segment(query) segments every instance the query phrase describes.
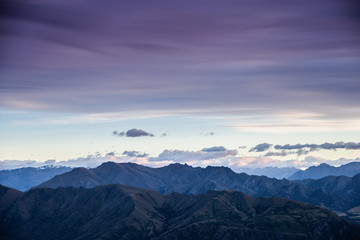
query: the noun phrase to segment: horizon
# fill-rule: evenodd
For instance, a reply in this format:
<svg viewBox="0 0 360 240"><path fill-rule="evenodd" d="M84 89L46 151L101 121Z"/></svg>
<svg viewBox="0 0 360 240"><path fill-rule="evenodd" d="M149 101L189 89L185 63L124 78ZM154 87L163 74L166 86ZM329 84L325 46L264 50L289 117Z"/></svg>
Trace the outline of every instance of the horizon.
<svg viewBox="0 0 360 240"><path fill-rule="evenodd" d="M323 163L336 166L352 162L360 162L360 58L359 5L356 1L340 2L335 0L305 1L294 3L279 0L270 4L264 0L250 1L191 1L171 2L163 0L150 3L144 0L133 2L112 0L107 3L64 0L56 3L43 0L24 1L20 0L1 1L0 26L1 55L0 77L0 168L34 166L57 163L89 167L105 161L130 162L156 167L177 163L193 166L223 166L233 168L293 167L303 169Z"/></svg>

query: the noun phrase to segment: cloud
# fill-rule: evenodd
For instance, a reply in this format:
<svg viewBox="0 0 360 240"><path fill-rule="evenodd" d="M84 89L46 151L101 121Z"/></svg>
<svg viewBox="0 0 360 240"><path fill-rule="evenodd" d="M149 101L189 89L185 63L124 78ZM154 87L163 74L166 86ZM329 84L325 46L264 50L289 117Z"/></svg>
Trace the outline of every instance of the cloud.
<svg viewBox="0 0 360 240"><path fill-rule="evenodd" d="M352 162L359 162L360 158L350 159L341 158L336 160L330 160L318 157L308 156L302 160L298 159L286 160L280 160L274 159L268 156L251 157L249 156L242 157L236 156L236 151L230 150L219 152L187 151L177 150L165 150L156 157L143 156L138 157L122 156L115 156L115 153L109 153L104 156L98 154L81 157L64 161L59 161L41 162L30 160L8 160L0 161L0 170L9 169L14 169L24 167L40 167L46 165L52 165L74 167L79 167L94 168L105 162L110 161L121 163L130 162L152 167L160 167L168 165L172 163L187 163L187 164L195 167L218 166L226 166L240 173L242 168L286 167L292 167L304 169L314 165L318 165L322 163L326 163L334 166L338 166ZM131 155L133 151L125 151Z"/></svg>
<svg viewBox="0 0 360 240"><path fill-rule="evenodd" d="M244 145L242 145L238 147L240 148L238 149L244 149L248 147Z"/></svg>
<svg viewBox="0 0 360 240"><path fill-rule="evenodd" d="M106 159L110 161L115 161L116 159L116 157L115 152L109 152L111 153L107 153L105 156L105 160ZM97 157L100 157L102 155L97 155Z"/></svg>
<svg viewBox="0 0 360 240"><path fill-rule="evenodd" d="M269 149L272 145L273 144L265 143L261 143L263 144L259 144L249 150L249 152L263 152Z"/></svg>
<svg viewBox="0 0 360 240"><path fill-rule="evenodd" d="M113 135L118 136L135 137L147 136L154 137L154 135L145 131L140 129L134 129L136 128L132 129L131 129L125 132L113 131Z"/></svg>
<svg viewBox="0 0 360 240"><path fill-rule="evenodd" d="M222 146L216 146L208 148L203 148L202 151L205 152L213 152L224 151L228 150L224 147Z"/></svg>
<svg viewBox="0 0 360 240"><path fill-rule="evenodd" d="M148 155L149 154L143 153L138 152L140 151L124 151L123 154L124 155L131 157L147 157Z"/></svg>
<svg viewBox="0 0 360 240"><path fill-rule="evenodd" d="M286 144L284 145L275 145L274 148L278 150L295 150L305 148L316 149L318 145L314 144L296 144L294 145Z"/></svg>
<svg viewBox="0 0 360 240"><path fill-rule="evenodd" d="M202 150L198 151L194 151L174 150L164 150L160 155L159 153L158 157L149 158L149 161L166 161L183 162L181 163L188 162L194 162L198 161L224 158L229 156L233 156L237 155L237 151L235 150L228 150L222 147L213 147L209 148L206 148Z"/></svg>
<svg viewBox="0 0 360 240"><path fill-rule="evenodd" d="M55 159L51 159L46 161L43 163L47 165L52 165L56 163L56 160Z"/></svg>
<svg viewBox="0 0 360 240"><path fill-rule="evenodd" d="M125 132L120 132L115 130L114 132L113 130L113 135L118 136L124 136L125 134Z"/></svg>
<svg viewBox="0 0 360 240"><path fill-rule="evenodd" d="M360 143L350 142L345 142L327 143L328 142L321 144L298 144L292 145L288 144L284 145L275 145L274 148L278 150L302 150L297 152L300 156L302 154L306 154L310 151L317 151L322 149L327 150L335 150L339 149L354 150L359 150L360 148ZM305 149L310 149L308 150L303 150Z"/></svg>
<svg viewBox="0 0 360 240"><path fill-rule="evenodd" d="M307 155L310 151L311 150L302 149L300 149L295 152L298 156L304 155ZM293 152L288 152L291 153Z"/></svg>
<svg viewBox="0 0 360 240"><path fill-rule="evenodd" d="M267 156L287 156L287 153L284 151L280 151L282 152L268 152L264 155Z"/></svg>
<svg viewBox="0 0 360 240"><path fill-rule="evenodd" d="M165 133L161 134L161 137L166 137L167 135L168 134Z"/></svg>
<svg viewBox="0 0 360 240"><path fill-rule="evenodd" d="M316 130L337 131L345 129L360 129L358 105L360 101L358 80L359 72L357 53L359 48L358 18L354 17L355 7L348 1L323 0L294 2L290 1L230 1L225 3L218 1L180 1L175 8L171 1L161 1L151 2L143 0L132 2L109 1L106 5L99 1L88 2L64 0L60 3L52 1L35 1L3 0L1 16L2 45L6 50L2 58L3 72L7 77L1 81L0 105L12 109L36 109L56 112L93 114L106 112L122 114L126 117L147 111L151 117L157 114L185 115L190 113L196 115L237 115L243 121L223 124L244 131L289 131ZM275 115L291 111L302 114L303 108L319 116L303 116L287 117ZM86 116L80 121L94 121ZM324 16L325 21L318 21L319 15ZM332 106L330 110L322 106ZM221 76L222 83L217 82Z"/></svg>

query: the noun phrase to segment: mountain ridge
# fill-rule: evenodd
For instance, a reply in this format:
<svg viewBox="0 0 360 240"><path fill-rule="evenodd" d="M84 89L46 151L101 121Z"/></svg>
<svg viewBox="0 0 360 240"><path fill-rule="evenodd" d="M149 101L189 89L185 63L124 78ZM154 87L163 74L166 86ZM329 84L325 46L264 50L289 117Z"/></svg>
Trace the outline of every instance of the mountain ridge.
<svg viewBox="0 0 360 240"><path fill-rule="evenodd" d="M72 170L73 168L62 166L43 166L38 168L32 167L27 167L15 169L7 170L0 170L0 184L22 191L26 191L32 187L42 183L50 179L59 174L63 174L64 173Z"/></svg>
<svg viewBox="0 0 360 240"><path fill-rule="evenodd" d="M305 170L300 170L296 172L287 179L291 180L295 180L314 179L319 179L328 176L343 176L352 177L359 173L360 173L360 162L352 162L345 164L338 167L335 167L325 163L323 163L317 166L312 166Z"/></svg>
<svg viewBox="0 0 360 240"><path fill-rule="evenodd" d="M90 188L106 184L123 184L142 188L151 189L164 194L169 194L173 192L192 194L199 194L204 193L210 190L225 190L229 189L243 192L254 197L278 196L310 203L315 205L324 206L336 210L344 211L357 206L360 204L351 202L337 195L318 188L312 188L302 184L292 182L285 179L280 180L263 176L250 176L244 173L239 174L226 167L217 167L195 168L187 165L175 164L159 168L152 168L132 163L119 163L107 162L94 169L71 170L73 171L58 176L36 187L48 187L52 188L73 186Z"/></svg>

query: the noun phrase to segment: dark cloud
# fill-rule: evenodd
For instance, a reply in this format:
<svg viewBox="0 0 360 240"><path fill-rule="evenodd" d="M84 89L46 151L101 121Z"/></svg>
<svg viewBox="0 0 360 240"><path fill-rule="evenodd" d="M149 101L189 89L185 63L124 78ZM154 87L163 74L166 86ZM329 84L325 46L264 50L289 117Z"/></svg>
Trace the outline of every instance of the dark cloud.
<svg viewBox="0 0 360 240"><path fill-rule="evenodd" d="M118 136L124 136L125 134L125 132L120 132L115 130L114 132L113 130L113 135Z"/></svg>
<svg viewBox="0 0 360 240"><path fill-rule="evenodd" d="M123 154L124 155L131 157L147 157L148 155L149 154L143 153L138 152L140 151L124 151Z"/></svg>
<svg viewBox="0 0 360 240"><path fill-rule="evenodd" d="M243 145L238 147L240 148L238 149L244 149L248 146Z"/></svg>
<svg viewBox="0 0 360 240"><path fill-rule="evenodd" d="M166 137L167 135L168 134L165 133L161 134L161 137Z"/></svg>
<svg viewBox="0 0 360 240"><path fill-rule="evenodd" d="M273 144L265 143L261 143L263 144L259 144L249 150L249 152L263 152L269 149L272 145Z"/></svg>
<svg viewBox="0 0 360 240"><path fill-rule="evenodd" d="M302 149L300 149L295 152L298 156L304 155L307 155L310 151L311 150Z"/></svg>
<svg viewBox="0 0 360 240"><path fill-rule="evenodd" d="M154 137L154 135L145 131L140 129L134 129L136 128L132 129L131 129L125 132L113 131L113 135L120 136L132 137L136 137L147 136Z"/></svg>
<svg viewBox="0 0 360 240"><path fill-rule="evenodd" d="M287 156L287 153L284 151L280 152L268 152L264 155L267 156Z"/></svg>
<svg viewBox="0 0 360 240"><path fill-rule="evenodd" d="M205 152L213 152L224 151L228 150L224 147L222 146L216 146L208 148L203 148L202 151Z"/></svg>
<svg viewBox="0 0 360 240"><path fill-rule="evenodd" d="M285 145L275 145L274 148L278 150L295 150L305 148L315 149L319 146L315 144L297 144L293 145L287 144Z"/></svg>
<svg viewBox="0 0 360 240"><path fill-rule="evenodd" d="M299 155L307 154L310 151L317 151L322 149L327 150L335 150L339 149L354 150L359 150L360 148L360 143L350 142L345 142L327 143L328 142L321 144L298 144L292 145L288 144L284 145L275 145L274 148L278 150L300 150L296 153Z"/></svg>
<svg viewBox="0 0 360 240"><path fill-rule="evenodd" d="M109 152L111 153L107 153L105 157L108 156L115 156L115 152Z"/></svg>
<svg viewBox="0 0 360 240"><path fill-rule="evenodd" d="M131 129L126 132L126 136L129 137L135 137L148 136L153 137L154 135L145 131L140 129L134 129L136 128L132 129Z"/></svg>
<svg viewBox="0 0 360 240"><path fill-rule="evenodd" d="M360 142L358 143L353 142L349 142L345 144L344 143L345 148L349 150L356 150L360 149Z"/></svg>

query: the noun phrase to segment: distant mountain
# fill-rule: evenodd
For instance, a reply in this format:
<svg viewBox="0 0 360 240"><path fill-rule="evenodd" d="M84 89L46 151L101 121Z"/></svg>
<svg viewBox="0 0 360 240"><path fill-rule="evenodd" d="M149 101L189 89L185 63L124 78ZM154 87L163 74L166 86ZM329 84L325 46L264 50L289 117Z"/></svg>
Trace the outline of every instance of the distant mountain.
<svg viewBox="0 0 360 240"><path fill-rule="evenodd" d="M333 193L343 197L343 198L353 202L360 203L360 174L358 174L353 177L339 176L330 176L322 178L317 180L309 179L302 180L298 180L295 182L309 186L313 188L317 188L325 190L325 191Z"/></svg>
<svg viewBox="0 0 360 240"><path fill-rule="evenodd" d="M287 178L294 174L295 172L299 171L299 169L292 167L286 167L282 168L274 167L267 167L263 168L254 168L256 169L248 168L242 168L236 169L236 172L243 172L250 175L266 176L270 178L275 178L280 179Z"/></svg>
<svg viewBox="0 0 360 240"><path fill-rule="evenodd" d="M31 239L44 240L51 239L55 240L78 239L128 239L175 240L186 239L190 240L221 239L251 239L255 240L280 239L327 239L356 240L360 235L360 227L342 219L327 209L277 197L265 198L252 198L240 192L232 191L210 191L205 194L195 195L186 195L174 193L170 195L163 195L154 191L141 189L122 185L107 185L89 189L81 188L34 189L23 194L0 185L0 202L6 204L6 208L0 210L0 239Z"/></svg>
<svg viewBox="0 0 360 240"><path fill-rule="evenodd" d="M73 169L69 167L57 166L45 166L43 167L35 168L31 167L15 169L11 170L0 170L0 184L22 191L25 191L50 179L59 174L64 174L62 173L68 172Z"/></svg>
<svg viewBox="0 0 360 240"><path fill-rule="evenodd" d="M357 174L360 173L360 162L353 162L337 167L331 166L325 163L323 163L318 166L314 166L310 167L304 171L300 170L296 172L291 176L287 179L292 180L314 179L319 179L328 176L345 176L352 177Z"/></svg>
<svg viewBox="0 0 360 240"><path fill-rule="evenodd" d="M239 174L226 167L218 167L194 168L188 165L174 164L160 168L152 168L139 165L132 163L119 163L107 162L94 169L77 168L71 171L55 177L36 187L45 187L52 188L73 186L74 187L84 187L89 188L101 185L112 184L121 184L150 189L166 194L173 193L199 194L204 193L210 190L238 190L255 197L259 197L278 196L309 203L314 205L325 206L333 210L344 211L360 205L360 204L348 201L337 195L324 190L289 181L285 179L279 180L262 176L250 176L244 173Z"/></svg>

